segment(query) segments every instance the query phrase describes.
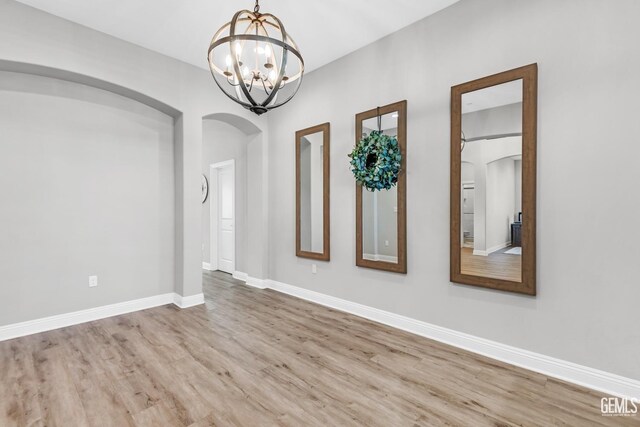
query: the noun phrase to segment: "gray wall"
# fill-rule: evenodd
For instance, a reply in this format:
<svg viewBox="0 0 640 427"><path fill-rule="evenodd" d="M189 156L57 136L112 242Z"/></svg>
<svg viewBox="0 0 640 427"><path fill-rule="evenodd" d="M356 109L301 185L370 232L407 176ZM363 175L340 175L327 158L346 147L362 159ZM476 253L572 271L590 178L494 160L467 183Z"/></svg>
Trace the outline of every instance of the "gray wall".
<svg viewBox="0 0 640 427"><path fill-rule="evenodd" d="M203 262L210 263L210 200L216 189L211 187L210 165L233 159L235 160L235 231L236 235L235 256L236 270L246 272L246 246L247 242L246 225L247 202L246 198L247 154L247 144L248 138L246 134L236 127L220 120L203 120L203 136L202 173L206 175L210 185L208 198L202 206L202 226Z"/></svg>
<svg viewBox="0 0 640 427"><path fill-rule="evenodd" d="M129 300L173 292L174 278L174 223L173 118L130 99L91 87L43 77L14 73L0 72L0 191L2 195L0 253L0 325ZM89 275L98 275L99 287L88 288Z"/></svg>
<svg viewBox="0 0 640 427"><path fill-rule="evenodd" d="M282 110L270 112L270 180L272 187L270 202L270 275L273 279L411 317L467 333L640 380L640 330L637 326L640 291L636 272L640 249L622 213L640 212L638 198L629 197L628 183L636 181L640 146L633 141L640 131L635 94L640 93L638 46L640 3L634 0L535 0L464 0L447 9L309 74L296 98ZM534 62L539 63L538 263L539 295L534 298L449 283L449 108L450 86ZM403 99L408 99L407 217L408 223L408 275L355 268L355 187L346 156L354 144L354 114ZM294 131L327 121L331 121L331 203L332 262L318 264L318 274L311 275L311 261L295 258Z"/></svg>
<svg viewBox="0 0 640 427"><path fill-rule="evenodd" d="M247 213L248 217L247 232L248 238L246 264L248 275L255 278L263 279L268 277L269 237L271 233L269 229L269 215L267 210L269 205L268 172L268 154L265 134L255 134L249 136L247 147ZM256 219L256 213L264 212L265 214ZM276 212L280 212L279 208Z"/></svg>

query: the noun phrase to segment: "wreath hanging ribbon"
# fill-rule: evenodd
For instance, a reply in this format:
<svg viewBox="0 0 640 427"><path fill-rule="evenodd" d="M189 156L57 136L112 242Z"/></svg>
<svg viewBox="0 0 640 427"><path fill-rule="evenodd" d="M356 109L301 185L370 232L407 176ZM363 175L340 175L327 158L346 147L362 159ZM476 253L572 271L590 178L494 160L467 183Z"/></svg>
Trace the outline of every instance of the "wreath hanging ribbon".
<svg viewBox="0 0 640 427"><path fill-rule="evenodd" d="M396 185L402 162L402 156L398 142L397 137L384 134L381 129L381 117L378 112L378 130L371 131L371 133L363 135L362 139L357 143L352 152L347 156L351 158L350 164L357 183L371 191L388 190Z"/></svg>

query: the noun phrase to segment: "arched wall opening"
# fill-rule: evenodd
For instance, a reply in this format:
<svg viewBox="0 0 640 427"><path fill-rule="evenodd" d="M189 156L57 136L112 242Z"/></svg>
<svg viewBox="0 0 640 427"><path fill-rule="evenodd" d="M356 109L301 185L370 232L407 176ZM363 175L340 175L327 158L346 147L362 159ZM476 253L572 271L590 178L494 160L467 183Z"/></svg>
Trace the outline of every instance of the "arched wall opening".
<svg viewBox="0 0 640 427"><path fill-rule="evenodd" d="M513 136L495 139L473 141L466 144L462 153L463 194L468 200L462 199L463 217L463 227L462 232L463 246L472 247L474 255L488 255L505 247L510 241L510 224L517 219L517 206L521 206L521 166L522 140L520 136ZM473 191L469 185L468 190L464 189L464 182L469 183L473 182ZM464 239L465 234L474 238ZM465 202L468 208L465 214ZM473 203L468 203L472 197Z"/></svg>
<svg viewBox="0 0 640 427"><path fill-rule="evenodd" d="M212 211L216 205L217 180L212 165L219 165L233 160L235 171L234 211L235 253L235 271L227 271L243 278L247 277L262 278L266 275L266 231L264 225L266 221L266 204L263 200L267 191L264 166L265 154L262 130L253 123L242 117L226 113L218 113L205 116L202 121L202 172L210 182L209 195L202 207L202 224L203 266L208 266L214 269L223 269L215 258L220 252L216 246L222 244L217 231L216 216Z"/></svg>
<svg viewBox="0 0 640 427"><path fill-rule="evenodd" d="M11 72L52 78L79 84L110 92L135 101L148 106L174 118L178 118L182 114L178 109L144 93L101 79L67 70L36 64L6 60L0 59L0 71Z"/></svg>

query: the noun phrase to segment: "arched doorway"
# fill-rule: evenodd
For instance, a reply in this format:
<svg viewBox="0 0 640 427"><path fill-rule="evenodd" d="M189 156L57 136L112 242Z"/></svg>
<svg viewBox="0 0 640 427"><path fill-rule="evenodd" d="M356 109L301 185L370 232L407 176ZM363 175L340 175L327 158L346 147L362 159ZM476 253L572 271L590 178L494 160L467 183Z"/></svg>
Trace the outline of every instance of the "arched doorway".
<svg viewBox="0 0 640 427"><path fill-rule="evenodd" d="M265 214L266 203L262 200L266 187L263 177L263 134L256 125L244 118L226 113L218 113L203 117L202 130L202 173L209 184L209 193L202 206L202 252L204 269L225 272L246 280L247 276L264 277L263 250L266 240L261 224Z"/></svg>

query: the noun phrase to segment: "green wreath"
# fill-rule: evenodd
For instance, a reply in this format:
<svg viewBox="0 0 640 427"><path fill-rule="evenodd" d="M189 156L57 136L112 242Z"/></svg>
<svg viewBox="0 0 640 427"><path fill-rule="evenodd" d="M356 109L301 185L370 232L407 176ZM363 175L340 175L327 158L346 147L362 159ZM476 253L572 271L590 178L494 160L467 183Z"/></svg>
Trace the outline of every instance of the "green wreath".
<svg viewBox="0 0 640 427"><path fill-rule="evenodd" d="M397 137L386 135L379 131L374 130L368 135L365 134L361 140L357 143L352 152L348 155L351 159L350 163L352 167L352 171L356 179L357 183L363 186L370 191L383 190L381 189L389 190L397 184L398 176L401 168L402 156Z"/></svg>

